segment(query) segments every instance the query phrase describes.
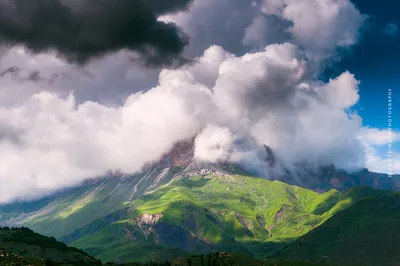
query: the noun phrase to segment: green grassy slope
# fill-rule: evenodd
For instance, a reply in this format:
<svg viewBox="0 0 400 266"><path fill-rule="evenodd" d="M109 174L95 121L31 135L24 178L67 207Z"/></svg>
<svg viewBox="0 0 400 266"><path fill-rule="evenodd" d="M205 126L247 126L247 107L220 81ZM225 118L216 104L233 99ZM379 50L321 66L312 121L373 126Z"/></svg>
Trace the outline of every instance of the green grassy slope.
<svg viewBox="0 0 400 266"><path fill-rule="evenodd" d="M163 170L157 169L153 169L149 172L132 176L106 179L58 193L50 197L31 203L17 203L0 206L0 225L7 225L26 226L37 232L60 239L64 236L70 234L77 229L85 226L96 220L104 217L119 210L142 194L147 189L152 189L152 185L160 185L168 182L179 169L168 168L159 183L155 183L155 179L161 176Z"/></svg>
<svg viewBox="0 0 400 266"><path fill-rule="evenodd" d="M332 217L320 226L282 249L274 253L272 257L279 257L284 259L324 261L334 264L341 265L372 265L389 266L400 265L400 194L396 193L388 193L388 194L365 198Z"/></svg>
<svg viewBox="0 0 400 266"><path fill-rule="evenodd" d="M76 248L69 247L63 243L57 241L53 238L40 235L27 228L0 228L0 249L2 249L2 255L0 259L7 259L4 257L7 257L9 261L21 262L26 261L31 261L34 265L44 263L47 261L57 262L57 264L63 263L73 265L87 264L88 265L99 265L101 263L83 251ZM25 266L30 264L21 264ZM6 265L4 263L0 265Z"/></svg>
<svg viewBox="0 0 400 266"><path fill-rule="evenodd" d="M107 219L97 220L65 237L66 241L105 261L138 261L160 260L165 257L172 258L187 252L204 253L215 251L244 252L261 258L272 251L305 234L338 212L350 206L359 200L370 195L387 193L366 188L362 188L343 194L333 190L322 194L276 181L270 181L258 178L235 175L195 176L177 179L167 186L162 187L153 192L142 196L128 205L125 210L118 215L112 215Z"/></svg>

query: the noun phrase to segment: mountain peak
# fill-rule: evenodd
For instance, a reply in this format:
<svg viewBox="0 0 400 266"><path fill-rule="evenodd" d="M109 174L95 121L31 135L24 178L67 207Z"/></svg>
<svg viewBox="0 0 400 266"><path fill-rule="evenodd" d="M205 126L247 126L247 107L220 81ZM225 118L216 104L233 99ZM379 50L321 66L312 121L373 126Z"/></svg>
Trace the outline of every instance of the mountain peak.
<svg viewBox="0 0 400 266"><path fill-rule="evenodd" d="M194 138L190 139L176 142L172 147L169 152L164 153L159 160L148 163L143 167L144 171L153 168L181 167L186 167L193 163L194 157Z"/></svg>

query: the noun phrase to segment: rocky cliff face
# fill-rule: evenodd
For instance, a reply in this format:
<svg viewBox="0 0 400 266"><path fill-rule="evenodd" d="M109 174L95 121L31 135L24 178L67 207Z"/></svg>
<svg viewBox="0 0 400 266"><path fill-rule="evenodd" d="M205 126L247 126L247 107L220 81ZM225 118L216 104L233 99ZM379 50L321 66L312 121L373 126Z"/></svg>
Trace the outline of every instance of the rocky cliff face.
<svg viewBox="0 0 400 266"><path fill-rule="evenodd" d="M144 214L140 216L139 216L136 218L136 222L139 228L142 232L147 240L148 237L150 233L154 232L154 225L161 219L163 215L161 214L157 214L153 215L149 214Z"/></svg>
<svg viewBox="0 0 400 266"><path fill-rule="evenodd" d="M272 174L267 178L271 180L278 180L289 184L296 185L316 191L323 192L333 189L344 191L357 186L366 186L378 189L400 191L400 176L396 175L391 178L384 174L370 172L366 169L351 173L338 169L333 165L324 166L317 169L304 165L297 167L296 171L286 171L282 174ZM170 151L162 156L159 161L150 163L145 168L146 170L155 168L160 169L180 169L174 174L179 175L188 173L192 173L201 175L203 171L211 171L219 173L237 173L246 174L240 167L226 162L210 163L199 162L194 159L194 139L177 142ZM265 157L265 167L270 170L279 165L279 159L274 152L269 146L264 145ZM253 173L246 173L252 175Z"/></svg>
<svg viewBox="0 0 400 266"><path fill-rule="evenodd" d="M186 140L175 143L171 150L163 155L158 161L149 163L144 166L144 170L154 168L158 168L177 167L184 168L188 166L193 163L194 151L194 139L189 139L191 140Z"/></svg>

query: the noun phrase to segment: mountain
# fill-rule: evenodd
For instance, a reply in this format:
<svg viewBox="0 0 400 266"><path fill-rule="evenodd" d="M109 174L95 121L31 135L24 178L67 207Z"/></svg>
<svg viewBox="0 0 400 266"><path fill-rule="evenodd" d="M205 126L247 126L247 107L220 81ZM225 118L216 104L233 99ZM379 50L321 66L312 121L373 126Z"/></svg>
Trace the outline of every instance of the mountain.
<svg viewBox="0 0 400 266"><path fill-rule="evenodd" d="M289 173L277 177L277 179L283 182L304 187L315 191L324 192L334 189L341 191L345 191L358 186L367 186L372 188L385 190L400 191L400 175L394 175L390 177L386 174L370 172L366 169L350 173L343 170L338 169L333 165L328 165L330 166L321 167L317 169L313 169L309 167L297 167L297 171L294 173Z"/></svg>
<svg viewBox="0 0 400 266"><path fill-rule="evenodd" d="M128 203L132 201L156 183L152 182L162 175L157 169L154 171L132 176L125 176L103 179L89 182L79 187L60 192L54 195L38 201L25 203L16 203L3 206L0 207L0 224L7 226L26 226L44 234L58 238L79 228L86 225L92 221L101 218L122 208ZM170 177L165 176L167 181ZM167 175L170 173L163 172Z"/></svg>
<svg viewBox="0 0 400 266"><path fill-rule="evenodd" d="M163 185L167 184L172 180L187 173L200 173L207 168L213 171L218 170L225 173L246 173L236 166L225 164L211 164L201 163L193 160L193 141L178 142L170 152L165 154L156 162L147 164L141 173L130 175L114 172L103 178L92 179L79 186L61 191L40 200L29 202L18 202L4 205L0 205L0 225L7 226L25 226L43 234L55 237L59 239L77 229L87 225L94 220L102 218L124 208L128 204L144 193L154 190Z"/></svg>
<svg viewBox="0 0 400 266"><path fill-rule="evenodd" d="M115 172L104 178L92 179L77 187L60 191L46 198L31 202L19 202L0 206L0 224L8 226L26 226L44 235L52 236L69 244L83 249L92 255L107 261L139 261L162 260L185 256L192 253L204 253L220 251L243 252L260 258L306 234L340 212L363 198L389 193L372 189L367 187L382 188L392 190L398 190L399 176L394 176L389 179L387 175L372 173L366 170L350 174L330 166L312 170L306 167L296 173L288 172L283 175L273 177L275 182L256 177L235 165L224 163L211 164L195 161L193 140L178 143L158 161L146 165L142 173L130 175ZM265 147L265 167L274 167L279 160L270 148ZM360 189L351 189L360 185L368 186Z"/></svg>
<svg viewBox="0 0 400 266"><path fill-rule="evenodd" d="M63 243L57 241L53 238L40 235L27 228L0 228L0 259L1 265L23 265L59 265L63 264L74 265L101 265L101 262L81 250L75 248L69 247Z"/></svg>
<svg viewBox="0 0 400 266"><path fill-rule="evenodd" d="M274 253L271 257L292 260L307 260L322 261L338 265L372 265L391 266L400 265L400 252L398 248L400 244L400 193L389 193L377 196L364 198L353 205L333 216L321 225L295 241Z"/></svg>
<svg viewBox="0 0 400 266"><path fill-rule="evenodd" d="M238 254L246 253L260 259L292 242L316 228L321 228L332 219L340 215L365 199L385 197L393 192L376 190L368 187L355 188L347 192L332 190L323 194L277 181L270 181L260 178L223 173L210 169L179 176L169 183L146 193L132 201L125 202L124 207L112 213L91 221L87 224L69 233L65 233L58 238L71 245L79 248L104 261L126 262L131 261L157 261L172 260L195 253L206 253L218 251L226 251ZM43 219L47 224L48 233L63 225L61 217L55 218L52 225L43 213L34 224L39 227ZM64 218L72 223L71 217L88 212L83 208ZM315 258L293 258L289 256L284 259L311 260L320 261ZM361 215L351 215L356 225ZM38 203L30 208L37 208L45 203ZM365 204L363 211L367 213L369 204ZM335 243L334 239L329 239L325 244ZM371 209L370 216L375 213ZM379 230L385 231L385 226ZM377 257L383 256L380 252Z"/></svg>
<svg viewBox="0 0 400 266"><path fill-rule="evenodd" d="M102 178L92 179L77 187L60 191L46 198L31 202L19 202L0 206L0 225L11 226L26 226L46 235L53 236L59 239L95 221L120 210L144 193L149 192L169 183L175 178L188 174L199 173L206 171L217 171L221 173L232 174L253 175L234 165L225 163L213 164L194 161L194 145L193 140L177 142L170 151L162 156L159 161L147 164L142 173L128 175L116 172ZM372 173L365 170L351 174L338 170L333 165L316 170L311 170L305 167L296 174L288 172L287 174L278 176L271 176L271 180L279 180L286 183L299 186L321 192L326 192L332 189L344 191L357 186L368 186L380 189L400 190L399 176L387 177L388 175ZM272 167L279 161L269 147L265 147L266 155L266 167Z"/></svg>
<svg viewBox="0 0 400 266"><path fill-rule="evenodd" d="M268 177L269 180L278 180L282 182L307 188L315 191L324 192L334 189L341 191L345 191L358 186L368 186L376 189L400 191L400 175L394 175L390 177L386 174L370 172L368 169L362 169L358 171L350 172L341 169L337 169L334 165L328 165L316 168L306 164L294 166L294 170L289 170L286 166L281 166L285 169L283 174L274 174ZM245 171L239 166L235 166L227 163L212 164L199 162L194 159L194 140L181 141L175 144L169 153L167 153L157 162L144 169L154 167L161 169L179 168L182 172L205 169L212 169L232 173L248 175L257 175L256 173ZM265 168L273 168L283 164L270 147L264 145L265 157Z"/></svg>
<svg viewBox="0 0 400 266"><path fill-rule="evenodd" d="M104 261L160 261L177 257L192 253L206 253L218 251L246 253L262 259L267 254L307 233L338 213L363 198L388 193L368 188L362 188L343 193L333 190L323 194L280 182L238 175L229 175L215 172L203 175L182 176L168 185L146 194L129 204L123 209L106 217L95 221L63 237L63 241L86 251L90 254Z"/></svg>

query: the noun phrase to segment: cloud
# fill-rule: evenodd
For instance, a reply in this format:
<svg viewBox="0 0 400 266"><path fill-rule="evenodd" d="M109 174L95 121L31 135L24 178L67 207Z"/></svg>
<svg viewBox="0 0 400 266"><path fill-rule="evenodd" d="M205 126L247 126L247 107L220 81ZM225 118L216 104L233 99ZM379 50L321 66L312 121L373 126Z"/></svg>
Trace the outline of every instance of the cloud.
<svg viewBox="0 0 400 266"><path fill-rule="evenodd" d="M175 14L169 14L159 17L159 21L173 22L182 28L185 32L189 32L191 41L184 53L188 56L198 56L211 45L218 45L224 47L224 49L232 53L239 54L245 53L248 49L242 45L242 41L246 27L250 24L257 13L259 12L258 7L253 5L252 0L221 0L217 1L211 0L204 0L200 1L194 1L188 10L182 11Z"/></svg>
<svg viewBox="0 0 400 266"><path fill-rule="evenodd" d="M26 23L27 16L13 18L9 14L17 13L42 14L51 3L62 11L55 23L49 23L32 43L13 40L17 46L1 49L0 108L0 182L9 184L0 188L0 202L37 198L61 188L76 185L89 178L103 175L110 170L119 170L126 173L140 172L144 164L158 159L178 141L195 138L195 154L197 159L210 162L227 161L240 164L247 169L266 177L303 165L314 167L333 163L339 168L353 170L366 166L366 148L359 136L362 120L351 108L359 101L358 87L359 83L351 73L346 72L327 82L316 79L321 68L320 61L327 60L334 55L337 48L350 46L356 42L364 18L349 1L322 0L318 4L310 0L298 2L287 0L275 1L211 0L195 1L188 7L189 1L130 1L129 5L141 4L150 17L149 21L173 29L135 46L117 46L112 38L107 49L97 53L80 54L61 43L51 44L59 32L60 23L84 23L80 34L75 36L68 26L60 41L71 35L79 45L81 40L101 44L112 34L123 36L125 22L135 23L148 17L131 17L131 9L121 9L122 0L110 1L106 12L104 1L89 11L86 7L93 0L53 2L43 0L28 3L34 7L41 2L45 9L17 9L9 13L0 13L0 20L12 21L18 30L38 29ZM173 69L149 68L131 60L138 52L154 63L152 56L166 55L166 60L180 55L183 49L183 56L188 58L197 57L190 63ZM182 43L173 49L162 46L161 38L178 36ZM270 169L265 161L265 144L273 150L277 163ZM104 27L103 18L110 18L112 23L104 31L93 24ZM190 35L191 43L184 48L186 37L180 38L182 30ZM79 63L87 62L84 66L71 65L65 58ZM112 20L114 14L121 11L120 20ZM127 43L139 36L127 34ZM144 51L141 45L156 48ZM0 0L1 5L11 8L6 2ZM4 33L4 26L0 24L0 35ZM181 30L167 22L175 22ZM43 45L35 49L37 40ZM21 8L24 1L17 0ZM120 29L111 32L112 26Z"/></svg>
<svg viewBox="0 0 400 266"><path fill-rule="evenodd" d="M44 90L62 96L68 96L72 89L77 102L94 101L109 105L122 104L129 95L136 92L148 89L156 85L160 69L147 68L133 63L130 59L131 53L125 50L113 53L93 62L89 62L85 67L78 67L69 64L58 57L54 52L35 54L31 54L26 48L19 46L4 50L1 56L0 67L0 104L8 106L20 104L27 100L33 95ZM33 80L30 76L38 72L39 78Z"/></svg>
<svg viewBox="0 0 400 266"><path fill-rule="evenodd" d="M120 170L127 173L138 172L146 162L156 160L171 148L175 141L196 137L196 156L201 159L207 157L209 161L228 160L258 171L268 177L264 162L263 144L270 146L284 166L306 163L317 165L334 163L340 168L351 169L359 167L363 160L363 149L356 137L361 124L360 118L355 114L350 118L345 109L356 101L358 83L351 74L345 73L325 84L309 77L307 58L294 44L268 45L264 51L236 56L217 46L210 47L196 63L173 70L163 70L159 77L159 85L145 92L130 95L122 106L108 106L90 101L77 103L73 95L62 97L50 92L39 92L18 106L0 108L0 122L3 134L0 143L0 158L2 165L0 172L0 181L9 185L0 187L0 202L39 197L62 187L75 185L90 177L96 177L110 170ZM349 102L348 95L354 99Z"/></svg>
<svg viewBox="0 0 400 266"><path fill-rule="evenodd" d="M375 148L367 145L366 150L366 168L371 171L373 172L384 173L391 175L400 173L400 154L393 151L390 158L387 153L385 154L380 154Z"/></svg>
<svg viewBox="0 0 400 266"><path fill-rule="evenodd" d="M359 31L367 17L361 14L349 0L338 1L334 0L306 0L302 1L290 0L223 0L219 1L206 0L202 1L195 1L189 9L173 15L162 16L160 20L175 23L191 34L191 44L186 48L186 53L192 55L207 48L211 44L222 45L227 51L237 54L243 54L250 49L260 51L268 44L290 42L305 50L309 59L319 61L329 58L338 47L349 47L357 43L359 36Z"/></svg>
<svg viewBox="0 0 400 266"><path fill-rule="evenodd" d="M388 35L396 35L398 32L399 28L396 24L392 23L390 23L386 25L383 29L384 32Z"/></svg>
<svg viewBox="0 0 400 266"><path fill-rule="evenodd" d="M286 0L271 2L244 0L195 1L180 11L176 9L161 14L157 13L159 24L163 21L176 23L190 38L189 44L185 46L183 56L189 59L200 56L211 45L219 45L229 52L240 56L248 52L263 51L266 45L277 43L291 42L314 58L329 57L345 36L355 42L358 37L358 27L362 27L359 18L363 17L348 0L340 4L326 0L320 1L328 5L333 4L332 15L308 15L314 19L309 26L317 29L309 31L307 36L299 35L294 35L291 29L296 22L298 26L309 23L299 18L286 19L281 12L276 11L277 15L265 10L269 5L275 4L281 6ZM56 50L33 54L22 45L0 51L0 73L14 67L19 70L13 77L10 73L0 78L0 104L10 105L23 102L34 94L44 90L66 97L73 89L76 102L94 101L107 105L121 105L130 94L140 91L145 91L157 85L157 78L162 68L146 67L133 60L137 55L137 50L131 51L129 47L116 51L111 51L104 56L87 62L84 67L78 67L71 65L59 58ZM82 9L89 0L79 1L68 0L63 2L74 6L73 11ZM181 7L189 1L184 0L180 1L167 2L172 6ZM300 7L313 5L312 1L301 1ZM347 10L351 10L352 16L339 16ZM309 11L319 13L320 9L314 8ZM116 5L122 1L111 1ZM132 3L140 3L136 0L133 0ZM164 1L155 1L159 4ZM307 42L308 38L314 41ZM152 5L156 3L147 1ZM333 12L336 8L338 13Z"/></svg>
<svg viewBox="0 0 400 266"><path fill-rule="evenodd" d="M265 45L275 43L281 43L287 41L291 39L291 34L287 29L293 25L291 21L283 20L277 16L273 15L257 14L253 19L251 23L245 30L244 35L242 40L242 44L247 47L252 47L258 50L262 49Z"/></svg>
<svg viewBox="0 0 400 266"><path fill-rule="evenodd" d="M361 129L359 136L361 142L365 148L366 152L366 167L371 171L392 174L400 173L400 154L395 151L393 144L400 142L400 132L398 131L365 127Z"/></svg>
<svg viewBox="0 0 400 266"><path fill-rule="evenodd" d="M360 137L362 140L370 145L379 145L379 146L388 144L390 142L388 141L395 142L400 141L400 132L390 130L386 129L382 129L372 128L367 127L362 129L360 133Z"/></svg>
<svg viewBox="0 0 400 266"><path fill-rule="evenodd" d="M330 57L337 47L349 47L357 43L359 36L359 31L367 17L361 14L350 1L324 0L305 0L301 1L293 0L263 0L262 11L268 15L275 15L281 18L292 22L294 24L287 29L292 35L294 43L305 49L308 57L315 60L322 60Z"/></svg>
<svg viewBox="0 0 400 266"><path fill-rule="evenodd" d="M0 39L2 44L11 46L22 45L26 47L33 53L39 53L54 50L67 61L79 64L85 64L90 60L121 49L126 49L139 54L146 64L154 65L169 64L180 57L181 53L188 42L188 38L181 30L171 23L165 23L157 20L158 16L185 9L190 5L190 0L159 1L131 0L64 0L0 0Z"/></svg>
<svg viewBox="0 0 400 266"><path fill-rule="evenodd" d="M225 161L229 160L230 153L232 152L232 148L234 137L228 128L223 128L210 124L200 133L197 136L195 140L195 150L194 157L201 161L208 162L212 162Z"/></svg>

